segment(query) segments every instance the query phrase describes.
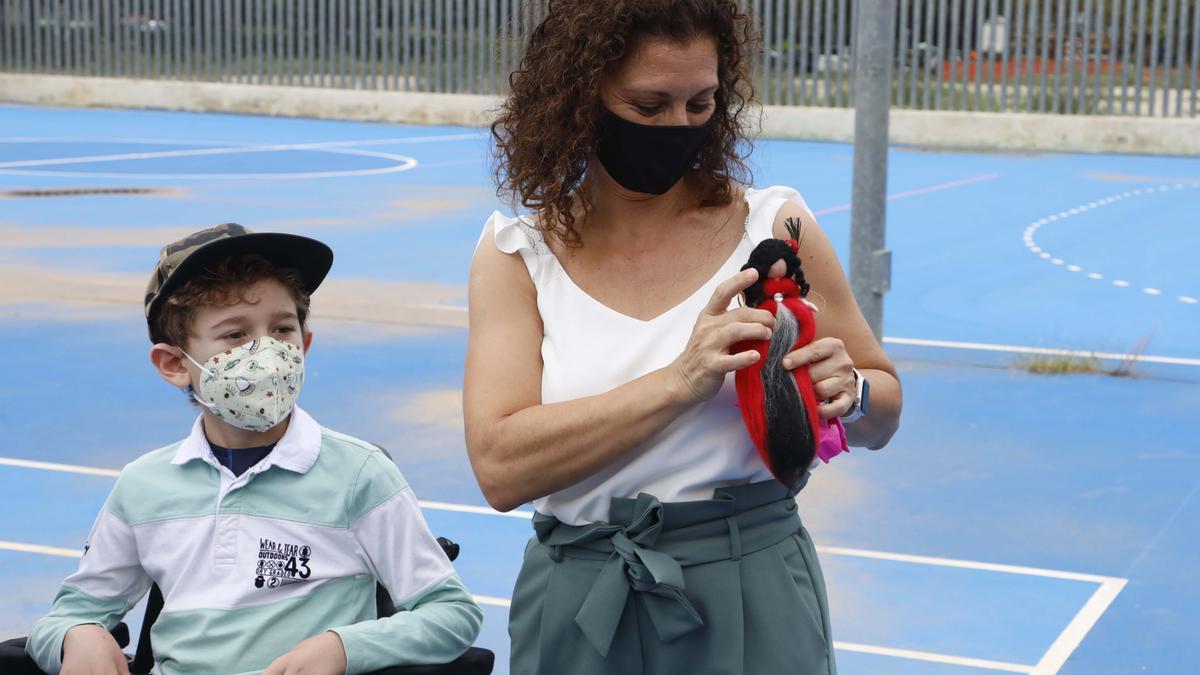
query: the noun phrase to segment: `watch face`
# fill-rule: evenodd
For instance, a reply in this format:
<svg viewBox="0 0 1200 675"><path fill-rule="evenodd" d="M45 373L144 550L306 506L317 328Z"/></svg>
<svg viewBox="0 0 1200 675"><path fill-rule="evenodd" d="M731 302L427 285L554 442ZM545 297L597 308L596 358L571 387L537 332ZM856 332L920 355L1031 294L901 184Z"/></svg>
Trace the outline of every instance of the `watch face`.
<svg viewBox="0 0 1200 675"><path fill-rule="evenodd" d="M862 378L862 388L861 399L859 405L859 409L862 414L866 415L868 411L868 404L870 387L869 382L866 378Z"/></svg>

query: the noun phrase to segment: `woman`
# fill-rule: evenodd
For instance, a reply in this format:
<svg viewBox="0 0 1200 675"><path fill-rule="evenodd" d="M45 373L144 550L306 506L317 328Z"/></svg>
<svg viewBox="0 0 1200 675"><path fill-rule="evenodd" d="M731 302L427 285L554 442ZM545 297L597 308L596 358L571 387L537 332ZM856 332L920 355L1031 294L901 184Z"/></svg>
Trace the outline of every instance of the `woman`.
<svg viewBox="0 0 1200 675"><path fill-rule="evenodd" d="M775 321L769 312L740 306L737 297L758 275L738 270L762 238L787 238L788 224L801 226L800 258L821 310L816 341L788 356L786 367L810 366L823 418L844 417L851 445L883 448L898 426L901 398L896 372L856 306L833 249L799 194L789 188L745 189L743 115L750 96L751 29L733 0L581 0L554 3L534 33L493 131L497 146L499 184L535 214L518 220L495 213L484 228L473 262L469 287L470 327L464 394L467 447L485 498L500 511L535 502L534 531L513 596L510 619L513 675L619 673L831 673L835 671L824 585L812 544L797 515L793 493L772 478L741 423L732 374L756 360L754 351L730 352L735 342L768 338ZM855 405L869 380L869 416Z"/></svg>

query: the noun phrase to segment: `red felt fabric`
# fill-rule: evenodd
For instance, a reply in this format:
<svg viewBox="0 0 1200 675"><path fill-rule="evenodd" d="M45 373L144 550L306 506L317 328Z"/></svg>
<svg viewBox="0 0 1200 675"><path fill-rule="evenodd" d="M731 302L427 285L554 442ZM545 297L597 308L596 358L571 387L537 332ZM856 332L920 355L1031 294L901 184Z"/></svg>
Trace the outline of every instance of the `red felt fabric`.
<svg viewBox="0 0 1200 675"><path fill-rule="evenodd" d="M766 361L769 340L739 342L733 347L732 354L752 349L759 353L760 357L754 364L738 371L735 376L735 385L743 420L761 458L778 478L778 473L772 464L766 444L766 419L764 394L760 369ZM799 296L799 288L794 280L787 278L765 280L763 287L766 298L758 307L776 315L778 307L774 298L777 293L783 296L782 303L795 316L798 323L798 338L789 351L793 351L811 343L815 337L815 318L811 309ZM804 365L792 370L808 417L814 445L814 454L820 437L818 402L808 366Z"/></svg>

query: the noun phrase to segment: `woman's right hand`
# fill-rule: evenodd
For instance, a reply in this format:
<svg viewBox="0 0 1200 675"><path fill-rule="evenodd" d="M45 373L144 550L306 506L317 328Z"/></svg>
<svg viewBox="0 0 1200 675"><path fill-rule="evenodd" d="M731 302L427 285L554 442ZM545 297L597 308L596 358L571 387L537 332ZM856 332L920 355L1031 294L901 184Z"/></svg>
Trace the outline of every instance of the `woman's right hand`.
<svg viewBox="0 0 1200 675"><path fill-rule="evenodd" d="M668 367L671 380L688 403L699 403L714 397L724 382L727 373L749 366L759 359L758 352L752 349L730 355L730 348L740 341L769 339L775 326L775 317L769 311L744 307L727 309L734 298L758 279L758 271L750 267L721 283L697 319L688 342L683 351Z"/></svg>

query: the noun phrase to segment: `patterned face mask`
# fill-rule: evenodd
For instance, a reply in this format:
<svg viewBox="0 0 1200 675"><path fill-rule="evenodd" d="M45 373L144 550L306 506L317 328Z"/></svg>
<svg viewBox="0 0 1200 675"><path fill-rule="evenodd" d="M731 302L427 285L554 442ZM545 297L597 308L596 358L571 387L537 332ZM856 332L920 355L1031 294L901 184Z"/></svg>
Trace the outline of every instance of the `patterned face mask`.
<svg viewBox="0 0 1200 675"><path fill-rule="evenodd" d="M248 431L263 432L275 426L289 415L296 401L304 379L303 351L294 345L264 335L238 347L218 353L202 365L184 351L185 356L201 370L199 388L192 388L192 396L197 402L211 410L216 417L231 425Z"/></svg>

